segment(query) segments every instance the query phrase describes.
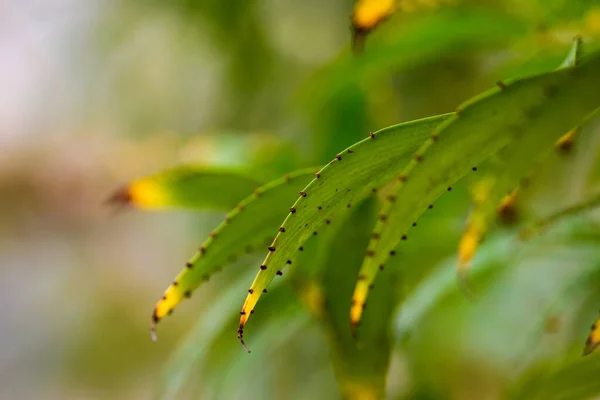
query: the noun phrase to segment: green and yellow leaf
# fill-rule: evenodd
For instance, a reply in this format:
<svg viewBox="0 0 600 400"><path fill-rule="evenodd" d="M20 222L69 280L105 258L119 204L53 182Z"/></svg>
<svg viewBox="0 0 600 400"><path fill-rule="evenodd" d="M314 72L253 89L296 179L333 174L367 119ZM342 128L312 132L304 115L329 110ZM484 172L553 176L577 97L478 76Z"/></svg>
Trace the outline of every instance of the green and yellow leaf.
<svg viewBox="0 0 600 400"><path fill-rule="evenodd" d="M153 325L152 330L157 322L174 309L185 297L189 297L200 284L209 279L211 275L232 261L240 255L265 249L288 211L280 206L287 203L291 204L298 195L299 190L305 186L312 178L314 169L307 169L290 173L280 179L267 184L255 190L252 195L243 200L226 216L224 221L214 230L192 258L187 262L185 267L169 286L162 297L157 303L152 314Z"/></svg>
<svg viewBox="0 0 600 400"><path fill-rule="evenodd" d="M260 180L243 174L238 171L189 165L183 165L149 176L137 179L117 191L109 198L109 202L116 205L131 206L146 210L155 210L169 208L204 209L227 210L232 208L249 193L262 184Z"/></svg>
<svg viewBox="0 0 600 400"><path fill-rule="evenodd" d="M555 140L554 136L541 134L537 137L527 134L515 139L500 154L500 159L491 166L491 170L485 180L485 187L477 189L483 191L483 195L474 196L473 209L467 221L463 236L459 244L457 269L459 278L463 281L466 279L472 258L484 237L499 215L509 219L514 215L519 183L548 152L552 149L552 145L562 148L573 141L575 129ZM581 38L576 38L567 57L558 69L574 67L580 63L582 48Z"/></svg>
<svg viewBox="0 0 600 400"><path fill-rule="evenodd" d="M460 106L457 113L437 128L423 146L417 151L407 167L399 174L391 197L387 199L384 209L374 231L374 237L369 245L355 291L351 317L353 323L357 324L360 320L364 303L377 274L390 255L396 254L396 248L401 241L408 239L408 230L421 214L433 206L435 199L451 188L453 184L470 172L477 170L477 166L508 145L518 143L510 153L510 160L519 161L503 173L507 177L516 175L514 169L526 167L533 154L538 154L538 141L552 144L567 132L579 124L600 106L600 93L595 89L600 83L600 53L596 53L579 66L521 79L510 80Z"/></svg>
<svg viewBox="0 0 600 400"><path fill-rule="evenodd" d="M336 213L342 213L372 194L379 187L391 180L430 134L432 130L442 122L451 118L452 114L443 115L392 126L370 134L367 138L340 153L326 166L315 174L315 178L303 189L303 193L296 201L281 226L283 230L278 233L263 264L264 268L260 270L250 288L249 293L241 310L242 314L240 321L240 334L262 293L273 279L302 248L303 243L323 226L329 224Z"/></svg>

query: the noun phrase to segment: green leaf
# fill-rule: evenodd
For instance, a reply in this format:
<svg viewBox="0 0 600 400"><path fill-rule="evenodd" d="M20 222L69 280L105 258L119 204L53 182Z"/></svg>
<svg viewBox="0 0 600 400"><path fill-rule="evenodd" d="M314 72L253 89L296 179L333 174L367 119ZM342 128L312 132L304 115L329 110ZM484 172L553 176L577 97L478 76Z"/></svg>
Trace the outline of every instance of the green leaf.
<svg viewBox="0 0 600 400"><path fill-rule="evenodd" d="M587 211L592 210L595 208L600 207L600 193L596 193L584 199L581 202L562 208L547 216L532 223L521 232L521 237L528 238L535 233L545 230L550 226L563 219Z"/></svg>
<svg viewBox="0 0 600 400"><path fill-rule="evenodd" d="M527 375L514 386L521 387L511 398L516 399L532 400L537 399L550 400L557 399L585 399L597 396L600 391L600 379L597 378L600 374L600 358L594 357L580 359L558 367L553 371L543 371L540 373L531 373Z"/></svg>
<svg viewBox="0 0 600 400"><path fill-rule="evenodd" d="M392 313L395 305L395 294L397 289L395 279L388 279L382 282L373 298L371 305L378 312L369 314L365 326L358 337L352 336L348 311L356 277L361 263L363 251L369 240L369 234L375 222L376 206L374 199L368 200L357 206L336 232L331 232L332 240L323 240L320 244L328 250L321 260L321 268L323 291L323 296L326 300L323 315L323 321L328 333L329 345L334 366L343 398L383 398L385 393L385 383L392 347L390 329Z"/></svg>
<svg viewBox="0 0 600 400"><path fill-rule="evenodd" d="M441 54L461 53L474 48L497 47L510 42L528 32L530 27L527 22L495 10L486 10L481 7L452 7L432 13L414 14L396 23L392 21L371 34L368 45L359 57L349 51L342 54L337 60L316 73L309 83L302 90L302 98L307 107L317 110L327 107L329 100L339 90L350 84L364 83L381 74L439 59Z"/></svg>
<svg viewBox="0 0 600 400"><path fill-rule="evenodd" d="M263 183L259 179L245 175L238 171L189 165L183 165L149 176L137 179L117 191L109 198L109 202L118 205L128 205L147 210L174 208L230 210L241 200Z"/></svg>
<svg viewBox="0 0 600 400"><path fill-rule="evenodd" d="M326 166L317 173L315 179L306 186L301 196L294 204L282 225L284 231L279 233L272 244L272 248L263 263L266 269L260 270L251 287L250 292L242 309L243 314L240 323L240 334L263 291L281 269L286 266L286 262L293 259L297 251L302 250L302 244L324 224L328 224L335 212L343 212L368 196L380 186L392 179L436 126L450 118L452 113L421 120L400 124L370 134L368 138L343 151Z"/></svg>
<svg viewBox="0 0 600 400"><path fill-rule="evenodd" d="M353 40L353 49L356 51L362 51L366 35L373 29L396 11L396 0L356 0L352 16Z"/></svg>
<svg viewBox="0 0 600 400"><path fill-rule="evenodd" d="M236 325L239 313L234 310L242 292L252 271L245 271L233 284L212 299L190 332L183 340L171 357L164 370L161 385L160 399L194 398L232 398L220 396L220 391L229 389L231 378L238 379L242 374L228 374L233 369L246 370L247 364L257 362L256 357L267 358L274 347L287 344L309 321L307 312L303 312L298 300L290 289L289 280L282 285L278 285L269 292L269 299L263 311L256 318L262 322L256 333L258 337L264 337L263 343L256 344L263 354L248 358L240 354L240 348L231 346L236 340L234 336L227 333ZM260 372L261 376L268 376L273 372L268 369L279 367L266 363Z"/></svg>
<svg viewBox="0 0 600 400"><path fill-rule="evenodd" d="M258 250L267 246L288 211L281 204L290 204L297 198L299 190L307 184L312 178L314 169L305 169L288 174L282 178L267 184L255 190L253 194L243 200L226 216L224 221L215 229L193 257L187 262L185 267L166 290L163 297L158 301L152 315L153 325L170 312L185 297L189 297L196 288L213 274L242 254Z"/></svg>
<svg viewBox="0 0 600 400"><path fill-rule="evenodd" d="M529 133L517 137L504 149L499 154L499 160L491 165L490 170L477 186L473 209L468 219L459 247L458 274L462 282L466 280L470 262L475 253L477 248L490 228L495 222L497 214L504 215L508 217L515 206L520 181L526 176L543 157L549 154L557 140L556 135L547 135L540 132L537 136ZM582 44L581 38L577 37L574 42L568 55L558 69L562 69L576 66L580 63Z"/></svg>
<svg viewBox="0 0 600 400"><path fill-rule="evenodd" d="M443 364L446 356L456 360L468 360L469 365L481 366L494 365L497 371L503 371L511 380L523 370L536 363L547 364L549 356L564 357L567 344L571 350L567 354L578 358L583 326L573 321L588 294L597 292L599 248L597 244L598 230L589 220L586 224L568 224L567 229L554 230L551 234L536 238L535 242L520 245L508 234L495 235L484 244L480 256L474 262L474 276L486 289L476 303L465 302L456 285L452 257L446 260L419 286L402 306L397 322L399 339L405 339L403 353L416 364L411 373L419 379L426 375L435 382L442 376L451 381L456 379L456 363ZM432 358L439 362L439 368L431 370ZM473 357L478 357L485 362L471 361ZM590 235L583 243L581 234ZM499 396L503 398L515 398L511 396ZM408 339L406 333L413 333ZM585 312L588 319L591 313Z"/></svg>
<svg viewBox="0 0 600 400"><path fill-rule="evenodd" d="M400 241L408 239L408 230L424 211L432 207L436 198L451 188L453 184L470 172L477 170L476 166L512 142L519 142L521 146L511 155L511 159L528 158L538 140L554 142L562 135L580 123L600 105L600 92L596 89L600 83L600 53L596 53L579 67L564 69L536 76L508 81L460 106L456 114L441 125L415 154L409 164L399 176L374 231L376 238L371 239L361 271L361 278L357 283L351 315L353 323L359 322L367 295L380 268L395 251Z"/></svg>
<svg viewBox="0 0 600 400"><path fill-rule="evenodd" d="M414 288L402 304L402 310L396 319L395 326L396 339L401 342L406 339L412 330L421 325L424 320L434 307L438 306L448 295L456 290L456 282L453 269L454 259L441 262L416 288ZM515 248L512 239L508 237L501 237L488 243L482 253L482 257L478 259L473 268L474 279L480 284L488 281L490 275L496 275L507 265L514 261ZM369 312L363 318L369 318Z"/></svg>

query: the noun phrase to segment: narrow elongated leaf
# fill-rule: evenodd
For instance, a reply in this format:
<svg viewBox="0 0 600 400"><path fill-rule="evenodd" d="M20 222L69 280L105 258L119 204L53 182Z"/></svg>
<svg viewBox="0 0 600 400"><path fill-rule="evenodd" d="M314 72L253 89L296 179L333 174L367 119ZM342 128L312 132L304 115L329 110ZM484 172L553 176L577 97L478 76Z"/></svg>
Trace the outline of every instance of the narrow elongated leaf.
<svg viewBox="0 0 600 400"><path fill-rule="evenodd" d="M298 198L282 225L283 230L277 235L263 264L266 268L260 270L253 283L242 309L240 324L240 334L263 291L281 269L285 268L287 260L292 260L297 251L302 250L302 244L317 231L321 224L327 224L335 212L343 212L357 203L396 175L437 125L450 118L452 114L438 116L393 126L370 134L368 138L343 151L328 165L316 173L316 178L303 190L303 194Z"/></svg>
<svg viewBox="0 0 600 400"><path fill-rule="evenodd" d="M556 141L555 135L537 135L525 134L518 137L507 146L500 154L501 160L493 165L491 171L486 178L488 184L481 188L483 195L475 196L474 206L466 225L464 233L459 245L458 273L461 280L465 279L468 271L470 262L483 238L496 219L496 214L506 215L511 214L509 210L514 209L517 196L517 189L521 180L530 172L535 164L551 150ZM567 57L558 69L573 67L580 63L581 56L582 42L580 38L576 38ZM572 138L572 134L567 133L560 138L558 142L566 143Z"/></svg>
<svg viewBox="0 0 600 400"><path fill-rule="evenodd" d="M170 312L184 297L188 296L203 282L209 279L210 275L232 261L236 257L242 254L266 248L287 212L281 205L291 204L298 195L299 190L305 186L312 178L314 169L293 172L280 179L265 185L255 190L253 194L240 202L237 207L228 214L223 222L216 228L167 289L161 299L157 303L152 315L153 325Z"/></svg>
<svg viewBox="0 0 600 400"><path fill-rule="evenodd" d="M110 197L109 202L119 205L128 205L147 210L152 210L168 208L180 208L229 210L261 184L263 183L254 177L246 176L237 171L209 168L200 166L184 165L149 176L137 179L117 191Z"/></svg>
<svg viewBox="0 0 600 400"><path fill-rule="evenodd" d="M321 260L322 266L321 271L324 296L326 300L323 315L323 321L327 329L333 364L340 386L343 398L383 398L385 393L385 381L392 347L390 329L392 313L395 305L395 297L397 289L395 279L387 279L374 296L372 305L378 311L368 315L366 327L361 332L359 337L352 337L348 312L356 275L360 267L363 251L368 242L370 231L375 222L376 206L374 199L369 199L354 209L339 231L333 234L332 240L319 243L328 250Z"/></svg>
<svg viewBox="0 0 600 400"><path fill-rule="evenodd" d="M450 188L457 181L471 171L476 171L476 166L513 141L519 141L523 147L516 150L514 157L529 157L528 153L539 139L555 141L579 123L600 106L600 92L596 89L600 83L600 53L596 53L579 67L565 69L527 78L508 81L460 106L456 114L440 126L417 152L403 172L398 176L392 196L388 199L374 231L374 237L369 245L354 295L351 318L354 325L359 322L367 295L380 268L395 251L401 240L407 240L409 228L427 208L431 208L435 199Z"/></svg>

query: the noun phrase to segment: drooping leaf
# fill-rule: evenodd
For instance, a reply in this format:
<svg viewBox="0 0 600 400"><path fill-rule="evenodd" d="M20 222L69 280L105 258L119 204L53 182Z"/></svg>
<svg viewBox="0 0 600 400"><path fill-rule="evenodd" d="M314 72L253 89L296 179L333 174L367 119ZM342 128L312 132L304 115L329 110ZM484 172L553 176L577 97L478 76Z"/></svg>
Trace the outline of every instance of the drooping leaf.
<svg viewBox="0 0 600 400"><path fill-rule="evenodd" d="M242 308L242 314L240 322L240 334L263 291L276 275L297 252L302 250L302 244L317 231L321 225L329 223L335 212L340 213L356 204L395 176L437 125L450 118L452 114L443 115L393 126L370 134L368 138L343 151L325 167L316 173L316 178L308 184L292 207L282 226L283 230L278 233L263 264L265 268L260 270L251 286L249 294Z"/></svg>
<svg viewBox="0 0 600 400"><path fill-rule="evenodd" d="M299 190L303 188L313 177L313 169L305 169L288 174L282 178L267 184L255 190L253 194L243 200L226 216L224 221L215 229L193 257L187 262L185 267L166 290L163 297L157 303L152 315L153 325L170 312L184 297L188 296L203 282L209 279L210 275L226 265L241 254L260 250L268 245L288 211L281 205L290 204L297 198Z"/></svg>
<svg viewBox="0 0 600 400"><path fill-rule="evenodd" d="M377 224L361 270L361 278L357 283L351 315L352 323L358 323L362 314L363 304L380 268L395 251L401 240L407 240L410 227L427 208L432 208L436 198L451 188L453 184L471 171L476 171L478 165L512 142L519 142L521 147L515 148L510 159L519 160L527 159L536 147L538 140L554 142L584 119L600 106L600 92L595 89L600 82L600 76L597 72L600 67L600 53L596 53L578 67L564 69L531 77L503 82L493 89L471 100L459 107L456 114L437 128L426 142L415 154L413 158L398 178Z"/></svg>
<svg viewBox="0 0 600 400"><path fill-rule="evenodd" d="M260 180L243 174L238 171L204 167L200 166L184 165L149 176L137 179L117 191L110 197L109 202L118 205L132 206L147 210L174 208L229 210L233 207L249 193L262 184Z"/></svg>
<svg viewBox="0 0 600 400"><path fill-rule="evenodd" d="M460 279L463 283L467 276L471 260L485 235L495 221L498 214L508 219L513 216L518 193L517 189L521 180L532 170L533 166L549 153L556 140L554 136L540 134L538 138L526 133L516 138L499 155L500 160L492 164L491 168L483 182L477 189L479 193L474 198L473 209L467 221L464 232L459 244L457 270ZM581 37L575 39L567 57L559 67L561 69L572 67L580 63L582 47ZM567 132L557 142L565 144L572 139L573 135Z"/></svg>

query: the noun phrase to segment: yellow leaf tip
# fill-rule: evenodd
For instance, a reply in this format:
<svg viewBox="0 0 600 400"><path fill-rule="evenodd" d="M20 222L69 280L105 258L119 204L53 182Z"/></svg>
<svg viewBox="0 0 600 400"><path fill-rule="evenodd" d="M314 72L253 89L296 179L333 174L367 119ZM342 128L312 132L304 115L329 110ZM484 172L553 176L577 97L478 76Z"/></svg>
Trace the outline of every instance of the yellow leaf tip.
<svg viewBox="0 0 600 400"><path fill-rule="evenodd" d="M555 142L555 147L560 151L564 153L569 152L573 146L575 138L577 133L577 129L575 129L570 131L557 140L556 144Z"/></svg>
<svg viewBox="0 0 600 400"><path fill-rule="evenodd" d="M591 331L586 341L584 349L583 356L591 354L600 344L600 318L591 326Z"/></svg>

